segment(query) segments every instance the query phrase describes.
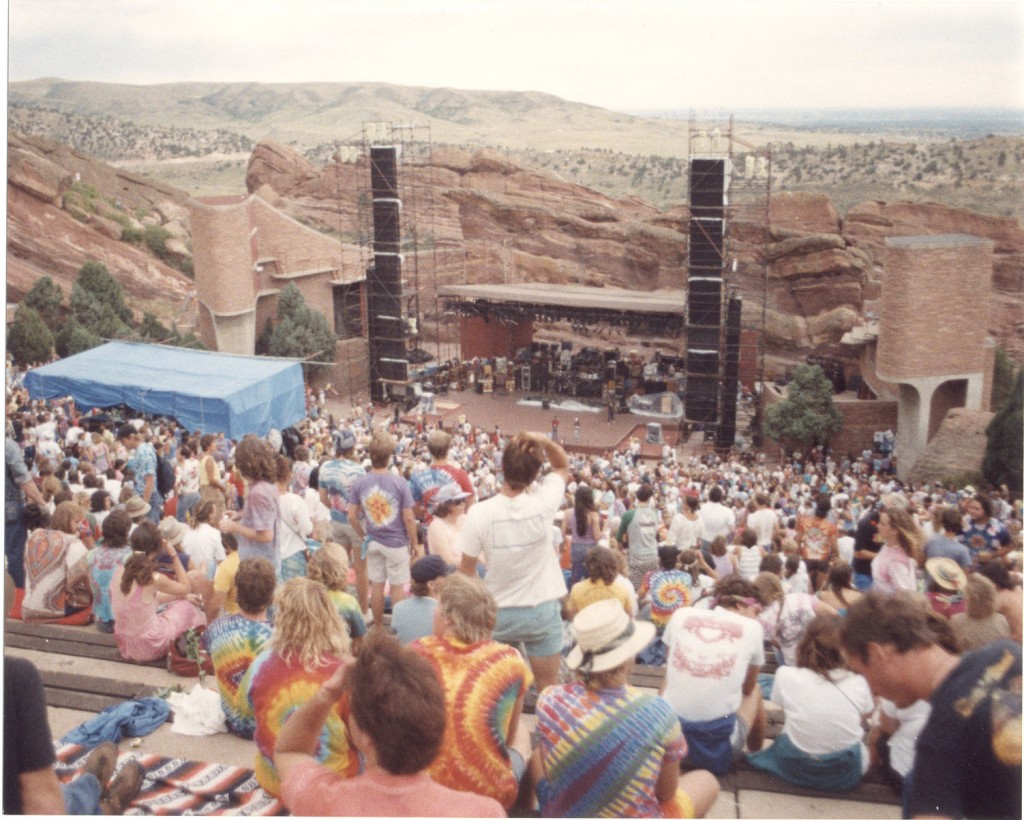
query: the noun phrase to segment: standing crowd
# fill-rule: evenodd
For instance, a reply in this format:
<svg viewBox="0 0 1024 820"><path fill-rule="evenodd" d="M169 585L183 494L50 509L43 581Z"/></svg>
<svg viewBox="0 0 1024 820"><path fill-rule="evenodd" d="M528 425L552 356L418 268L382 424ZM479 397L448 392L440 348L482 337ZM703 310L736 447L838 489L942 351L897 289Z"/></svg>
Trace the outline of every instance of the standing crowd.
<svg viewBox="0 0 1024 820"><path fill-rule="evenodd" d="M669 448L656 464L629 453L569 455L552 434L490 432L461 419L445 429L357 407L337 422L320 406L295 429L239 439L184 431L172 421L81 417L71 403L34 403L9 384L4 556L18 592L13 617L96 627L114 634L123 657L144 662L168 655L186 634L201 634L212 659L229 730L254 741L259 785L299 814L500 816L539 809L543 816L702 816L717 799L720 778L741 760L800 786L836 791L853 788L874 765L901 790L906 815L1020 816L1021 505L1002 487L988 494L936 484L913 487L897 480L888 457L869 452L842 457L818 450L771 464L762 453L679 461ZM659 694L628 683L637 662L665 669ZM521 726L524 709L536 713L535 738ZM769 740L770 717L783 728Z"/></svg>

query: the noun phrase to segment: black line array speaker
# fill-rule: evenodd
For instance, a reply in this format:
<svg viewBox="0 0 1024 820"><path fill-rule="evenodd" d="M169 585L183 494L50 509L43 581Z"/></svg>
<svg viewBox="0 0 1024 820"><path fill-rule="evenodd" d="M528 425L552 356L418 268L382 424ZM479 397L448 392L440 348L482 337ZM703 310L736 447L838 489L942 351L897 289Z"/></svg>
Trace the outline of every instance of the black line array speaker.
<svg viewBox="0 0 1024 820"><path fill-rule="evenodd" d="M685 417L691 421L717 425L719 418L719 393L722 368L721 335L725 222L726 160L717 158L690 158L689 197L690 210L688 268L686 382L684 400Z"/></svg>
<svg viewBox="0 0 1024 820"><path fill-rule="evenodd" d="M688 349L699 350L713 350L717 352L720 346L720 327L716 326L692 326L688 329L687 336L687 345Z"/></svg>
<svg viewBox="0 0 1024 820"><path fill-rule="evenodd" d="M367 277L368 345L370 364L370 394L374 401L383 402L388 398L385 381L408 381L408 365L406 349L407 326L403 314L401 293L402 285L400 203L398 196L397 167L397 146L372 146L370 152L370 171L373 202L374 262Z"/></svg>
<svg viewBox="0 0 1024 820"><path fill-rule="evenodd" d="M716 423L718 416L718 377L709 377L688 375L687 379L685 405L685 416L689 421L705 423Z"/></svg>
<svg viewBox="0 0 1024 820"><path fill-rule="evenodd" d="M689 270L693 276L700 269L709 269L721 271L723 263L724 222L720 219L691 218L689 228Z"/></svg>
<svg viewBox="0 0 1024 820"><path fill-rule="evenodd" d="M689 194L691 213L695 216L723 219L725 175L726 159L708 159L692 158L690 164Z"/></svg>
<svg viewBox="0 0 1024 820"><path fill-rule="evenodd" d="M379 253L398 253L400 249L400 202L396 199L374 199L373 206L374 250Z"/></svg>
<svg viewBox="0 0 1024 820"><path fill-rule="evenodd" d="M724 448L730 448L735 444L739 378L738 379L740 351L742 300L735 296L729 298L726 311L726 326L725 330L726 346L725 350L722 392L721 421L717 446Z"/></svg>
<svg viewBox="0 0 1024 820"><path fill-rule="evenodd" d="M388 198L398 198L397 171L397 146L371 146L370 153L371 188L373 199Z"/></svg>
<svg viewBox="0 0 1024 820"><path fill-rule="evenodd" d="M720 278L713 279L690 279L688 283L688 293L687 316L689 325L719 326L721 322L721 305L722 283Z"/></svg>

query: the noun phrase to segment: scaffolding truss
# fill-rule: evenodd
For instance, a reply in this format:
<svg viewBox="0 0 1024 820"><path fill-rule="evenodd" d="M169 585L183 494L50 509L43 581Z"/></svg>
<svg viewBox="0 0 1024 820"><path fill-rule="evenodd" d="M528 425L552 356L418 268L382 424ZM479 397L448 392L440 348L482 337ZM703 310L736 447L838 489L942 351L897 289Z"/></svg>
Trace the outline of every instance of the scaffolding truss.
<svg viewBox="0 0 1024 820"><path fill-rule="evenodd" d="M770 241L771 150L736 135L732 117L725 122L689 120L690 216L687 292L691 309L687 321L687 382L694 375L698 380L713 376L714 394L706 397L714 405L713 420L705 426L705 439L725 447L732 446L738 434L749 433L749 442L758 447L762 440L762 421L755 395L735 399L737 380L754 382L754 394L764 378L768 284L768 245ZM717 203L708 193L713 186L705 183L719 170L722 175L722 197Z"/></svg>

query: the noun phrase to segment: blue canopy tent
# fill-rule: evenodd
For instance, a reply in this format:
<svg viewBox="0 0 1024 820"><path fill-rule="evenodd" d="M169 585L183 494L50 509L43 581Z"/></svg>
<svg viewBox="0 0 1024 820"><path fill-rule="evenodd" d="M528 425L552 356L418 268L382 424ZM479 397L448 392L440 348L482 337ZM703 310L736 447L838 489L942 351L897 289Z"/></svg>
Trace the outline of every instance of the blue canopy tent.
<svg viewBox="0 0 1024 820"><path fill-rule="evenodd" d="M173 417L189 431L221 432L235 440L249 433L265 436L272 428L283 429L301 420L306 414L302 366L296 361L232 355L157 345L123 342L112 342L27 372L24 383L32 399L52 399L71 396L83 411L123 404L143 413Z"/></svg>

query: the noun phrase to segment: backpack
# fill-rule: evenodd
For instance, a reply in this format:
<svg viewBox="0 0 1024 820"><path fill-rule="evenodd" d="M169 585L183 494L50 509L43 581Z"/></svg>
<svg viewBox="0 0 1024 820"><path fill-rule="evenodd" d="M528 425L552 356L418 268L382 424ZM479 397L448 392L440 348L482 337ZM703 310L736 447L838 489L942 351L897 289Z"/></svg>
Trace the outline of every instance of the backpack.
<svg viewBox="0 0 1024 820"><path fill-rule="evenodd" d="M175 489L176 479L174 467L169 461L159 455L157 458L156 481L157 490L162 497L166 498Z"/></svg>

